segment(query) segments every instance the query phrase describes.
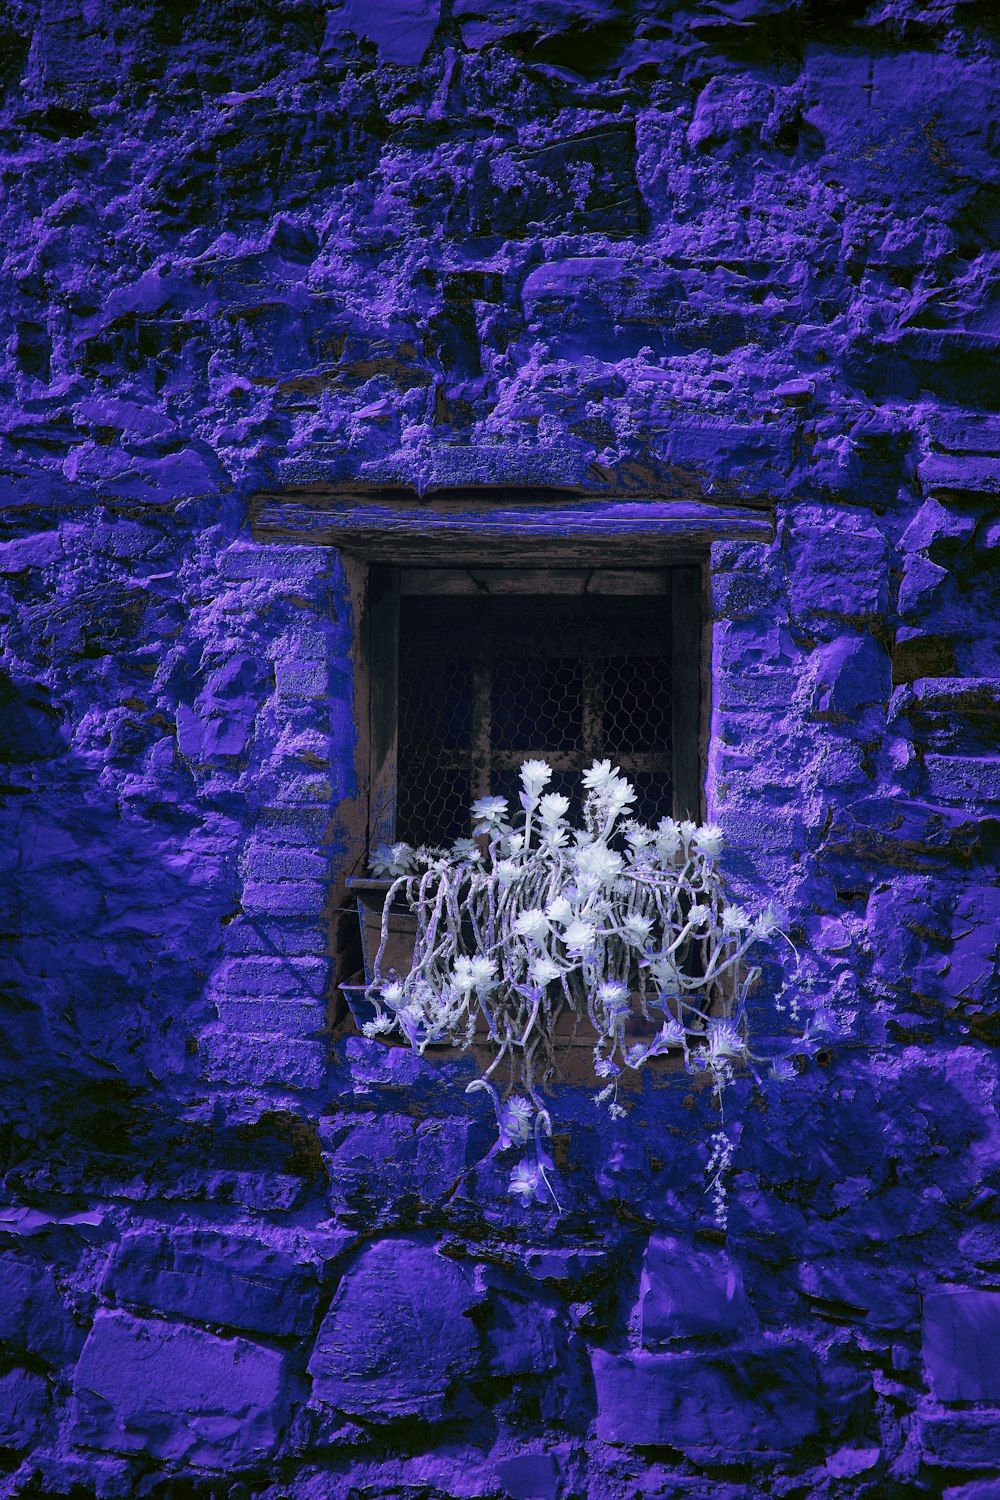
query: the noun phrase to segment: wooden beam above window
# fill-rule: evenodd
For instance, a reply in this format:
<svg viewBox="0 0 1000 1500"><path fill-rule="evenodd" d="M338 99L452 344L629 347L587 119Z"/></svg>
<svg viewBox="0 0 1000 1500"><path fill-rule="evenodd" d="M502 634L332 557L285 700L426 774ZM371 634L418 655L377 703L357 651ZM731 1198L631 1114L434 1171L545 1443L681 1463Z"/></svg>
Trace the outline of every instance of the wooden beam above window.
<svg viewBox="0 0 1000 1500"><path fill-rule="evenodd" d="M615 567L696 561L714 540L741 539L768 542L774 537L773 516L766 510L687 501L607 500L591 497L540 498L537 491L454 492L424 500L376 498L364 493L349 496L307 492L264 492L251 498L251 523L256 540L334 546L365 562L403 566L482 567L487 558L493 567L523 564L529 557L551 566L598 565L612 560Z"/></svg>

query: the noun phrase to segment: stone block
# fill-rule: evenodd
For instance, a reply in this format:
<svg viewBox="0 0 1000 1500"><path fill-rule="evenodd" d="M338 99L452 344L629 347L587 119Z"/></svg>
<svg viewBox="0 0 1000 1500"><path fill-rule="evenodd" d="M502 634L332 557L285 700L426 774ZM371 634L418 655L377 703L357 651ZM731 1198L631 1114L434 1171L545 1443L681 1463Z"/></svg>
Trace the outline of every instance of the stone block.
<svg viewBox="0 0 1000 1500"><path fill-rule="evenodd" d="M745 1294L741 1269L724 1254L696 1250L689 1244L672 1236L651 1236L645 1251L639 1291L641 1337L644 1347L653 1348L670 1339L709 1334L725 1334L744 1326L754 1318Z"/></svg>
<svg viewBox="0 0 1000 1500"><path fill-rule="evenodd" d="M5 542L0 544L0 574L16 574L29 569L41 568L58 563L62 557L62 540L58 531L47 531Z"/></svg>
<svg viewBox="0 0 1000 1500"><path fill-rule="evenodd" d="M994 494L1000 492L1000 458L977 454L930 454L919 463L917 469L918 476L925 490L933 494L937 491L969 492L979 494Z"/></svg>
<svg viewBox="0 0 1000 1500"><path fill-rule="evenodd" d="M321 879L327 874L329 860L309 849L299 848L276 847L272 844L255 841L248 850L247 871L252 878L267 881L310 879Z"/></svg>
<svg viewBox="0 0 1000 1500"><path fill-rule="evenodd" d="M267 1334L307 1337L312 1333L319 1291L314 1268L256 1240L207 1231L172 1228L164 1231L142 1230L125 1235L105 1276L104 1289L120 1302L173 1313L205 1323L248 1329Z"/></svg>
<svg viewBox="0 0 1000 1500"><path fill-rule="evenodd" d="M242 898L243 911L249 915L306 917L319 915L323 908L327 894L327 886L321 881L283 881L275 882L250 880L245 886Z"/></svg>
<svg viewBox="0 0 1000 1500"><path fill-rule="evenodd" d="M519 1375L541 1375L557 1368L556 1323L554 1311L543 1304L526 1304L494 1293L490 1299L490 1324L485 1335L485 1348L487 1363L491 1373L503 1377Z"/></svg>
<svg viewBox="0 0 1000 1500"><path fill-rule="evenodd" d="M323 994L330 966L321 959L308 957L261 956L227 959L213 977L212 989L221 995L258 996L272 998L286 997L291 1000L315 999Z"/></svg>
<svg viewBox="0 0 1000 1500"><path fill-rule="evenodd" d="M927 422L929 434L935 446L947 453L971 453L1000 454L1000 416L992 413L954 411L944 410L928 415Z"/></svg>
<svg viewBox="0 0 1000 1500"><path fill-rule="evenodd" d="M273 918L269 915L240 915L225 928L225 950L232 955L254 953L271 957L280 955L321 957L326 953L327 936L315 919L294 920Z"/></svg>
<svg viewBox="0 0 1000 1500"><path fill-rule="evenodd" d="M215 1006L222 1029L233 1035L275 1033L289 1039L315 1039L326 1028L328 1020L327 1006L323 1001L275 1000L236 997L232 998L216 998Z"/></svg>
<svg viewBox="0 0 1000 1500"><path fill-rule="evenodd" d="M279 1034L234 1036L220 1030L203 1033L199 1044L204 1076L209 1079L240 1085L275 1085L293 1089L311 1090L320 1087L326 1072L326 1043L318 1041L297 1041Z"/></svg>
<svg viewBox="0 0 1000 1500"><path fill-rule="evenodd" d="M224 578L235 583L273 583L281 587L307 585L323 577L330 566L330 551L325 547L266 545L247 545L238 543L229 547L220 560L220 570Z"/></svg>
<svg viewBox="0 0 1000 1500"><path fill-rule="evenodd" d="M943 802L962 804L972 803L985 804L1000 802L1000 760L997 756L975 757L944 755L929 753L923 758L928 795Z"/></svg>
<svg viewBox="0 0 1000 1500"><path fill-rule="evenodd" d="M708 1355L638 1353L618 1355L596 1350L592 1359L597 1398L597 1436L606 1443L630 1446L667 1445L693 1456L788 1452L815 1433L817 1414L816 1372L810 1353L800 1345L783 1344Z"/></svg>
<svg viewBox="0 0 1000 1500"><path fill-rule="evenodd" d="M790 613L797 621L855 619L884 614L888 604L887 548L885 539L878 531L863 529L845 530L842 515L833 526L802 526L795 531L793 563L789 578Z"/></svg>
<svg viewBox="0 0 1000 1500"><path fill-rule="evenodd" d="M864 708L879 705L887 705L891 690L891 665L886 651L873 636L842 638L821 647L815 653L812 665L814 686L811 700L813 714L838 721L855 721Z"/></svg>
<svg viewBox="0 0 1000 1500"><path fill-rule="evenodd" d="M905 559L898 595L897 604L900 615L912 617L918 615L934 604L936 595L949 575L947 569L931 561L921 554L912 554Z"/></svg>
<svg viewBox="0 0 1000 1500"><path fill-rule="evenodd" d="M22 1349L57 1364L71 1354L75 1355L83 1344L83 1331L78 1329L64 1303L49 1267L5 1255L0 1258L0 1340L18 1349Z"/></svg>
<svg viewBox="0 0 1000 1500"><path fill-rule="evenodd" d="M900 548L904 553L927 552L933 551L937 544L961 542L972 536L976 524L975 517L964 515L949 508L936 498L928 498L920 507L900 538Z"/></svg>
<svg viewBox="0 0 1000 1500"><path fill-rule="evenodd" d="M931 1389L937 1399L944 1402L967 1401L1000 1401L1000 1292L960 1289L934 1292L924 1296L922 1328L923 1356Z"/></svg>
<svg viewBox="0 0 1000 1500"><path fill-rule="evenodd" d="M226 1339L181 1325L138 1319L126 1313L101 1310L97 1315L74 1376L75 1407L72 1434L75 1445L228 1471L260 1463L276 1450L289 1411L284 1356L240 1338Z"/></svg>
<svg viewBox="0 0 1000 1500"><path fill-rule="evenodd" d="M845 1257L834 1259L819 1259L802 1263L798 1274L799 1284L806 1296L842 1309L849 1315L851 1310L874 1326L898 1329L912 1328L916 1321L918 1312L918 1299L913 1276L884 1270L875 1270L863 1262L853 1263Z"/></svg>
<svg viewBox="0 0 1000 1500"><path fill-rule="evenodd" d="M994 1412L969 1410L943 1413L934 1411L918 1413L913 1420L925 1462L944 1467L975 1470L980 1469L993 1469L1000 1472L1000 1428Z"/></svg>
<svg viewBox="0 0 1000 1500"><path fill-rule="evenodd" d="M40 1375L15 1367L0 1376L0 1448L20 1449L26 1447L36 1439L49 1411L49 1398L47 1382Z"/></svg>
<svg viewBox="0 0 1000 1500"><path fill-rule="evenodd" d="M501 1487L503 1495L511 1500L555 1500L560 1493L564 1467L562 1454L549 1452L536 1452L519 1454L497 1461L494 1472Z"/></svg>
<svg viewBox="0 0 1000 1500"><path fill-rule="evenodd" d="M958 1485L946 1487L942 1493L942 1500L1000 1500L1000 1477L976 1480Z"/></svg>
<svg viewBox="0 0 1000 1500"><path fill-rule="evenodd" d="M470 1269L444 1258L432 1245L408 1239L385 1239L367 1246L344 1276L320 1330L309 1366L316 1400L376 1424L412 1416L429 1422L443 1416L452 1384L473 1372L478 1361L478 1338L468 1315L477 1300Z"/></svg>

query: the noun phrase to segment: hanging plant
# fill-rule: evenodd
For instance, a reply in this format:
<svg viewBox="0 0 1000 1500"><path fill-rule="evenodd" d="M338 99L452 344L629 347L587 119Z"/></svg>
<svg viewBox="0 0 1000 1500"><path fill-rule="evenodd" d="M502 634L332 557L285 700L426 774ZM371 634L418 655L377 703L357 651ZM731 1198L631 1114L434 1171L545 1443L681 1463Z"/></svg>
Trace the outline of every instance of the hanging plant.
<svg viewBox="0 0 1000 1500"><path fill-rule="evenodd" d="M706 1073L719 1099L739 1068L783 1078L795 1072L787 1061L761 1058L749 1046L746 1000L760 973L750 958L752 948L778 930L770 906L754 914L727 900L717 863L724 839L718 826L664 818L651 828L629 815L637 796L631 784L605 759L583 773L583 827L570 825L568 797L544 791L553 774L545 760L527 760L521 767L520 810L512 816L505 797L485 796L472 804L473 837L459 839L447 849L381 845L370 861L376 874L391 877L383 907L381 940L366 994L376 1013L362 1028L369 1037L401 1035L417 1053L441 1043L465 1049L486 1040L493 1059L468 1089L487 1091L496 1110L500 1149L518 1146L526 1153L511 1173L510 1190L525 1202L555 1196L548 1142L553 1130L545 1091L558 1080L567 1045L586 1036L592 1043L595 1102L621 1117L620 1080L658 1056L674 1055L689 1073ZM383 972L391 911L402 901L417 918L413 966L405 973Z"/></svg>

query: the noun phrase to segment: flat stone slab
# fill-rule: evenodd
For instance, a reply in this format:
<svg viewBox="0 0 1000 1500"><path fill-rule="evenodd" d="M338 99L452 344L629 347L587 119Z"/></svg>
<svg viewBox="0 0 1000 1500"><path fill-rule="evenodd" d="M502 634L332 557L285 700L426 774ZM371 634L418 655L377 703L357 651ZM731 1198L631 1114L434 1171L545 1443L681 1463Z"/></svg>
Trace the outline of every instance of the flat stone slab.
<svg viewBox="0 0 1000 1500"><path fill-rule="evenodd" d="M649 1240L644 1257L639 1296L642 1343L651 1349L667 1340L695 1335L730 1332L754 1319L744 1291L742 1273L737 1265L724 1255L696 1250L676 1237L654 1235Z"/></svg>
<svg viewBox="0 0 1000 1500"><path fill-rule="evenodd" d="M442 1416L451 1382L471 1372L478 1361L478 1338L467 1314L477 1299L470 1270L442 1257L432 1246L402 1239L386 1239L366 1247L341 1282L321 1328L309 1366L317 1399L342 1411L378 1422L413 1416L432 1421Z"/></svg>
<svg viewBox="0 0 1000 1500"><path fill-rule="evenodd" d="M185 1326L135 1318L124 1312L98 1312L76 1371L73 1441L80 1446L224 1469L258 1463L274 1451L280 1439L288 1407L283 1356L243 1339L225 1339Z"/></svg>
<svg viewBox="0 0 1000 1500"><path fill-rule="evenodd" d="M610 1444L633 1446L669 1445L683 1452L711 1450L718 1454L789 1452L816 1430L816 1374L808 1350L787 1345L698 1356L638 1352L617 1356L597 1349L592 1358L598 1410L597 1429L599 1439Z"/></svg>
<svg viewBox="0 0 1000 1500"><path fill-rule="evenodd" d="M942 1402L1000 1400L1000 1292L958 1289L930 1293L924 1297L922 1328L923 1355L931 1388L936 1398Z"/></svg>
<svg viewBox="0 0 1000 1500"><path fill-rule="evenodd" d="M143 1231L124 1236L104 1286L115 1294L116 1300L176 1313L205 1323L227 1325L278 1335L312 1335L319 1291L313 1267L297 1263L287 1254L253 1240L209 1231L176 1230L166 1233Z"/></svg>

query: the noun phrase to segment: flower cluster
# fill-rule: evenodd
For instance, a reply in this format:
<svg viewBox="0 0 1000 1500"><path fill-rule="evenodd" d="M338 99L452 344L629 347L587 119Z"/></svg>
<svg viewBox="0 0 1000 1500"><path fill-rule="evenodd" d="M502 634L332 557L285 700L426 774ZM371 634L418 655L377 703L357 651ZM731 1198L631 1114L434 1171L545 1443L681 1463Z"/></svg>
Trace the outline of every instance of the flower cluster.
<svg viewBox="0 0 1000 1500"><path fill-rule="evenodd" d="M530 1153L512 1175L511 1190L525 1202L553 1195L546 1141L552 1123L540 1090L559 1077L561 1050L583 1035L591 1036L595 1075L604 1085L594 1097L620 1116L619 1079L655 1057L672 1053L687 1071L706 1071L719 1095L741 1067L759 1073L747 1040L746 999L759 971L747 961L751 946L777 930L772 910L752 914L726 900L716 862L724 839L718 826L664 818L650 827L630 816L637 793L608 759L583 772L583 826L571 826L569 798L546 790L553 773L544 760L527 760L521 768L520 811L513 814L505 797L483 796L472 807L473 836L445 850L393 845L373 858L375 868L394 877L385 902L382 942L368 994L378 1013L366 1029L373 1036L395 1028L419 1051L439 1042L468 1048L476 1038L492 1045L492 1062L469 1089L487 1089L497 1112L500 1149L519 1145ZM413 968L404 976L380 972L390 909L402 897L419 919Z"/></svg>

